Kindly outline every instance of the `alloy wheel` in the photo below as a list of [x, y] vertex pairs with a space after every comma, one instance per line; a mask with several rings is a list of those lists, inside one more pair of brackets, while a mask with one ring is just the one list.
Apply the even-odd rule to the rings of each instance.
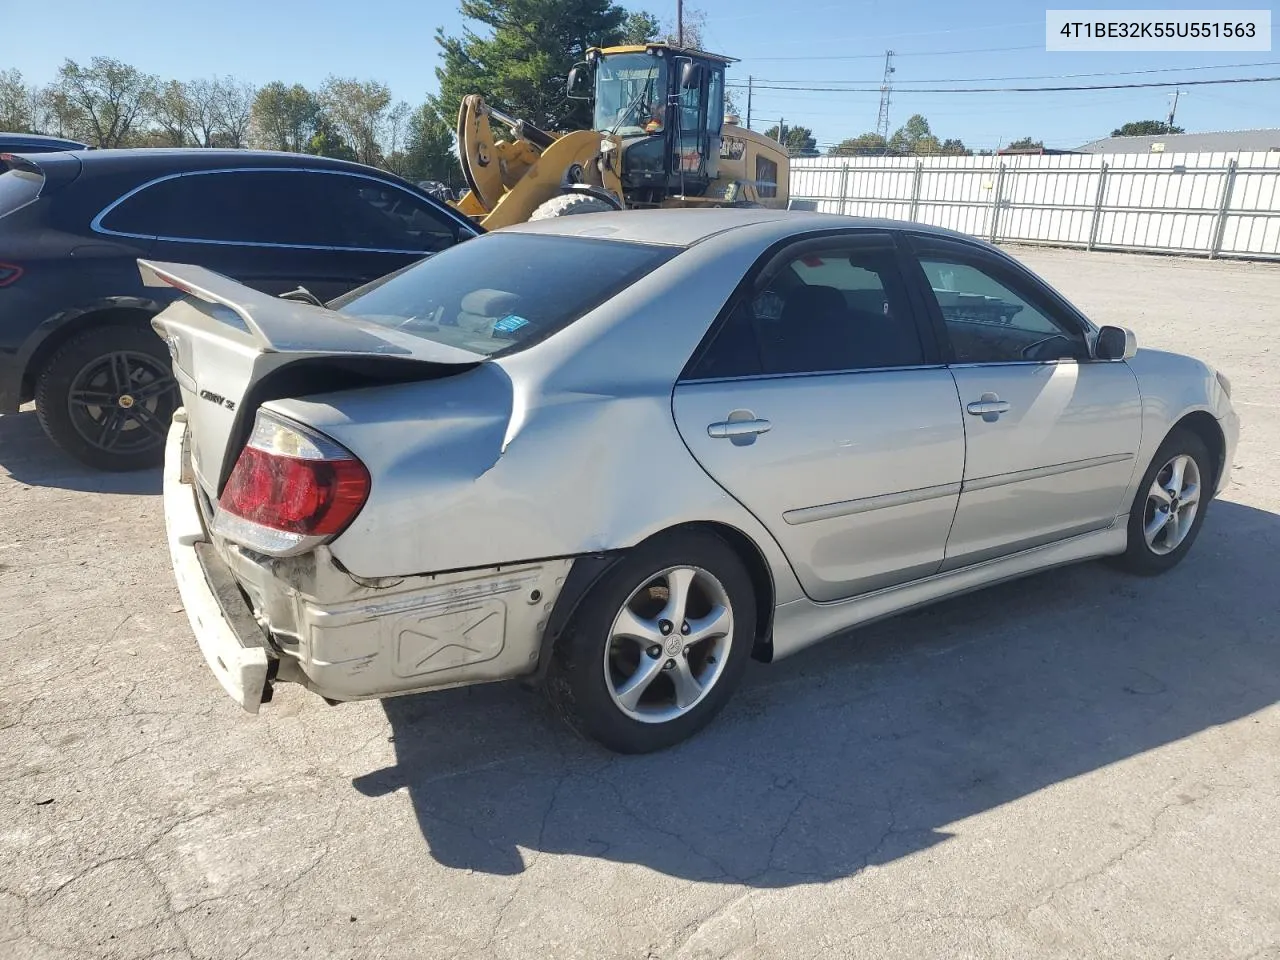
[[633, 592], [615, 618], [605, 650], [603, 667], [608, 691], [615, 705], [628, 717], [645, 723], [664, 723], [685, 715], [704, 699], [722, 675], [728, 658], [733, 630], [733, 613], [725, 586], [707, 570], [692, 566], [675, 566], [658, 572]]
[[165, 441], [170, 413], [176, 405], [176, 382], [169, 368], [155, 356], [133, 351], [118, 351], [96, 358], [82, 368], [73, 380], [68, 395], [68, 405], [71, 421], [76, 431], [87, 443], [100, 450], [116, 453], [130, 453], [158, 446]]
[[1148, 493], [1143, 524], [1143, 532], [1148, 548], [1157, 555], [1168, 555], [1179, 547], [1192, 529], [1200, 506], [1201, 478], [1198, 464], [1194, 458], [1185, 454], [1179, 454], [1168, 461], [1157, 473]]

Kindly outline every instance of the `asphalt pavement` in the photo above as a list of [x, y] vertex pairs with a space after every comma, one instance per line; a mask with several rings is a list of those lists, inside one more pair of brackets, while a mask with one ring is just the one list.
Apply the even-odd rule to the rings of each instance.
[[196, 650], [170, 574], [156, 474], [104, 476], [80, 468], [46, 443], [30, 410], [0, 418], [0, 956], [8, 960], [92, 958], [636, 958], [999, 957], [1280, 958], [1280, 351], [1280, 266], [1019, 247], [1013, 251], [1097, 320], [1134, 326], [1141, 343], [1201, 355], [1229, 374], [1244, 428], [1232, 486], [1213, 506], [1188, 560], [1164, 578], [1136, 579], [1095, 563], [1053, 571], [848, 634], [774, 665], [755, 665], [720, 720], [690, 743], [656, 756], [617, 758], [571, 735], [536, 696], [511, 683], [336, 708], [288, 686], [255, 719], [223, 696]]

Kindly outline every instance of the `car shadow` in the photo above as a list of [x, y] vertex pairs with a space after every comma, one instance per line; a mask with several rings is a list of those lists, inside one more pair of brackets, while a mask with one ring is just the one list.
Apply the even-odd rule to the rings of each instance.
[[15, 414], [0, 415], [0, 469], [19, 482], [31, 486], [52, 487], [76, 491], [144, 495], [161, 493], [162, 475], [158, 468], [122, 473], [99, 471], [81, 464], [57, 448], [44, 434], [34, 410], [29, 407]]
[[[1098, 562], [1060, 569], [963, 597], [834, 639], [771, 666], [756, 665], [719, 719], [691, 741], [662, 754], [619, 758], [573, 736], [534, 697], [507, 683], [384, 701], [398, 759], [395, 766], [358, 777], [353, 786], [368, 796], [406, 789], [430, 852], [443, 865], [496, 874], [518, 874], [539, 851], [572, 854], [641, 865], [680, 878], [776, 887], [830, 880], [946, 842], [947, 825], [1050, 786], [1261, 710], [1280, 699], [1280, 595], [1273, 580], [1280, 552], [1280, 516], [1228, 502], [1217, 502], [1187, 562], [1161, 578], [1134, 578]], [[1097, 827], [1108, 829], [1108, 812], [1100, 804]]]

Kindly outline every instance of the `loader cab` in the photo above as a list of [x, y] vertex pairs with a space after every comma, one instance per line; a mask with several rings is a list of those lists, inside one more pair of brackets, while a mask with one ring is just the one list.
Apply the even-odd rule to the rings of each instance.
[[617, 137], [621, 145], [621, 180], [630, 205], [658, 203], [670, 195], [702, 196], [718, 174], [722, 129], [724, 122], [724, 78], [729, 58], [661, 43], [588, 49], [587, 60], [571, 70], [568, 86], [570, 98], [592, 100], [594, 130]]

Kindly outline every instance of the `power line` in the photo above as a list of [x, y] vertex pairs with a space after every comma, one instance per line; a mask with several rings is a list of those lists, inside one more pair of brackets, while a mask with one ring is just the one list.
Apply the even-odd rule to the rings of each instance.
[[[970, 87], [914, 88], [900, 92], [913, 94], [928, 93], [1012, 93], [1061, 92], [1163, 88], [1249, 83], [1256, 83], [1280, 81], [1280, 76], [1247, 78], [1232, 78], [1180, 81], [1159, 81], [1142, 83], [1023, 87]], [[781, 87], [756, 83], [754, 89], [815, 92], [862, 93], [880, 93], [880, 87], [831, 87], [801, 86]]]
[[[922, 57], [982, 53], [1007, 52], [1025, 50], [1044, 50], [1043, 44], [1026, 45], [1007, 47], [935, 51], [925, 51], [913, 53], [895, 53], [895, 56]], [[864, 54], [860, 55], [800, 56], [780, 57], [744, 57], [743, 60], [758, 61], [815, 61], [881, 59], [884, 54]]]
[[[1052, 79], [1073, 79], [1099, 77], [1144, 75], [1218, 69], [1233, 69], [1280, 65], [1280, 61], [1264, 61], [1251, 63], [1239, 63], [1202, 66], [1157, 68], [1137, 70], [1092, 72], [1049, 75], [1035, 75], [988, 77], [942, 78], [906, 80], [895, 80], [895, 84], [933, 83], [995, 82]], [[757, 78], [754, 82], [775, 84], [828, 83], [863, 83], [872, 82], [867, 80], [783, 79]], [[745, 86], [739, 81], [728, 81], [729, 86]]]

